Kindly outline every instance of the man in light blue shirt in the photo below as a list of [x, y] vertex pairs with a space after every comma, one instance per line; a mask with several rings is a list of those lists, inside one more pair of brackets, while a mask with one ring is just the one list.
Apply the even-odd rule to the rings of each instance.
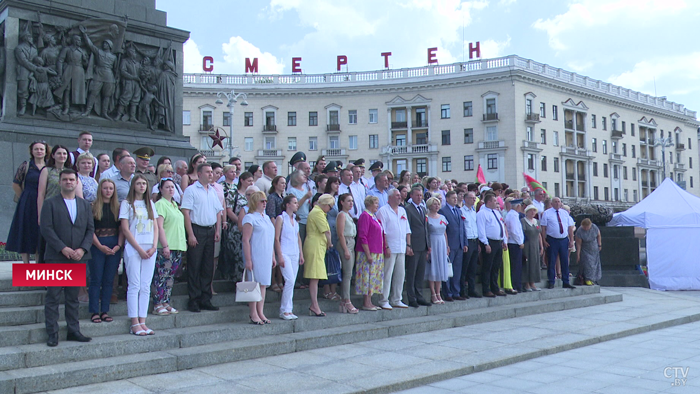
[[375, 177], [374, 185], [367, 193], [367, 195], [376, 196], [379, 200], [379, 209], [388, 204], [388, 192], [387, 194], [388, 181], [387, 174], [381, 173]]
[[462, 215], [465, 219], [463, 222], [467, 239], [467, 250], [463, 255], [463, 261], [461, 273], [461, 279], [460, 284], [462, 285], [460, 295], [467, 298], [481, 298], [476, 289], [475, 280], [478, 262], [478, 235], [475, 206], [476, 196], [474, 192], [467, 192], [464, 197], [464, 205], [460, 208]]

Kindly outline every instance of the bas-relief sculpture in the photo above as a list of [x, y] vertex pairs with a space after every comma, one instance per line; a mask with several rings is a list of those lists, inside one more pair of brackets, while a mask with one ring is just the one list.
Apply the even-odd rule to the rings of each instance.
[[68, 27], [43, 25], [40, 13], [37, 24], [21, 20], [18, 45], [14, 49], [16, 68], [18, 116], [40, 116], [70, 122], [87, 117], [100, 117], [108, 120], [141, 124], [152, 130], [174, 131], [175, 119], [175, 94], [177, 78], [174, 53], [171, 44], [166, 48], [152, 47], [123, 39], [129, 20], [117, 21], [102, 19], [90, 19]]

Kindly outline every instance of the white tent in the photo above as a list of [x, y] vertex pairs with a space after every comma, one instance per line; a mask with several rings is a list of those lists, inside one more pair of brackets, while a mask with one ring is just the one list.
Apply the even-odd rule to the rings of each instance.
[[615, 214], [608, 226], [634, 226], [647, 228], [646, 245], [650, 287], [656, 290], [700, 290], [700, 199], [677, 186], [671, 179], [667, 178], [656, 190], [640, 202], [626, 211]]

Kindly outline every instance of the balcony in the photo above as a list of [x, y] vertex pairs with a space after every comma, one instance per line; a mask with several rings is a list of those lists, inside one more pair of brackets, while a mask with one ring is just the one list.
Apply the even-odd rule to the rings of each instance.
[[220, 157], [223, 156], [223, 152], [225, 151], [219, 150], [200, 150], [199, 153], [200, 153], [208, 158], [216, 157]]
[[284, 156], [281, 149], [264, 149], [262, 150], [258, 150], [257, 153], [256, 158], [260, 159], [269, 158], [283, 158]]
[[438, 150], [436, 145], [428, 144], [417, 144], [413, 145], [394, 145], [386, 146], [384, 154], [393, 155], [420, 156], [424, 156], [432, 153], [436, 153]]
[[567, 120], [563, 123], [565, 123], [565, 129], [572, 130], [574, 129], [573, 120]]
[[535, 124], [540, 122], [540, 114], [530, 113], [531, 114], [526, 114], [525, 122], [528, 123]]
[[503, 150], [507, 149], [505, 145], [505, 140], [497, 140], [495, 141], [482, 141], [478, 143], [478, 147], [477, 150], [492, 150], [499, 149]]
[[610, 161], [616, 161], [623, 162], [623, 160], [624, 160], [622, 155], [617, 153], [610, 153]]
[[483, 114], [482, 122], [498, 122], [499, 118], [498, 117], [498, 113], [486, 113], [488, 114]]
[[428, 121], [426, 120], [417, 119], [412, 125], [413, 128], [427, 128], [428, 126]]
[[213, 124], [203, 123], [205, 124], [200, 124], [199, 131], [202, 132], [208, 132], [213, 130], [215, 126]]
[[571, 181], [575, 180], [575, 176], [573, 172], [567, 172], [566, 175], [566, 179], [569, 180], [573, 180]]
[[591, 151], [584, 148], [571, 146], [561, 146], [561, 154], [564, 155], [573, 156], [581, 158], [585, 158], [588, 159], [593, 157]]
[[337, 148], [334, 148], [330, 149], [323, 149], [321, 154], [327, 157], [328, 158], [332, 158], [336, 159], [339, 158], [346, 159], [348, 156], [346, 149]]
[[649, 185], [648, 181], [644, 180], [641, 181], [642, 187], [648, 187]]
[[338, 124], [327, 124], [327, 132], [334, 133], [340, 133], [340, 125]]
[[638, 158], [637, 161], [638, 165], [644, 166], [651, 167], [659, 168], [661, 165], [660, 161], [641, 158]]
[[682, 143], [678, 143], [675, 148], [677, 151], [681, 151], [685, 150], [685, 145]]
[[534, 151], [539, 152], [543, 150], [539, 147], [539, 143], [534, 141], [523, 140], [521, 148], [521, 150], [526, 151]]
[[408, 127], [408, 122], [406, 121], [402, 121], [404, 122], [391, 122], [391, 128], [394, 129], [407, 129]]
[[624, 134], [622, 131], [618, 130], [613, 130], [611, 133], [611, 138], [614, 139], [619, 139], [623, 138]]
[[271, 134], [277, 133], [277, 129], [276, 125], [264, 125], [263, 128], [263, 133], [273, 133]]
[[676, 172], [685, 172], [686, 170], [686, 165], [682, 163], [675, 163], [673, 167], [673, 171]]

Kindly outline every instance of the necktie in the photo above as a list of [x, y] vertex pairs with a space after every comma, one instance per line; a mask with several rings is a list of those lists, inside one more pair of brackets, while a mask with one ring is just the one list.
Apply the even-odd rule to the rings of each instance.
[[492, 210], [493, 213], [496, 219], [499, 226], [500, 233], [500, 237], [502, 240], [504, 235], [503, 231], [503, 228], [497, 214], [495, 210]]
[[421, 216], [425, 216], [425, 213], [423, 209], [422, 205], [418, 205], [418, 209], [421, 215]]
[[561, 218], [559, 214], [558, 210], [555, 210], [556, 214], [558, 219], [559, 227], [560, 234], [564, 234], [563, 224], [562, 223]]

